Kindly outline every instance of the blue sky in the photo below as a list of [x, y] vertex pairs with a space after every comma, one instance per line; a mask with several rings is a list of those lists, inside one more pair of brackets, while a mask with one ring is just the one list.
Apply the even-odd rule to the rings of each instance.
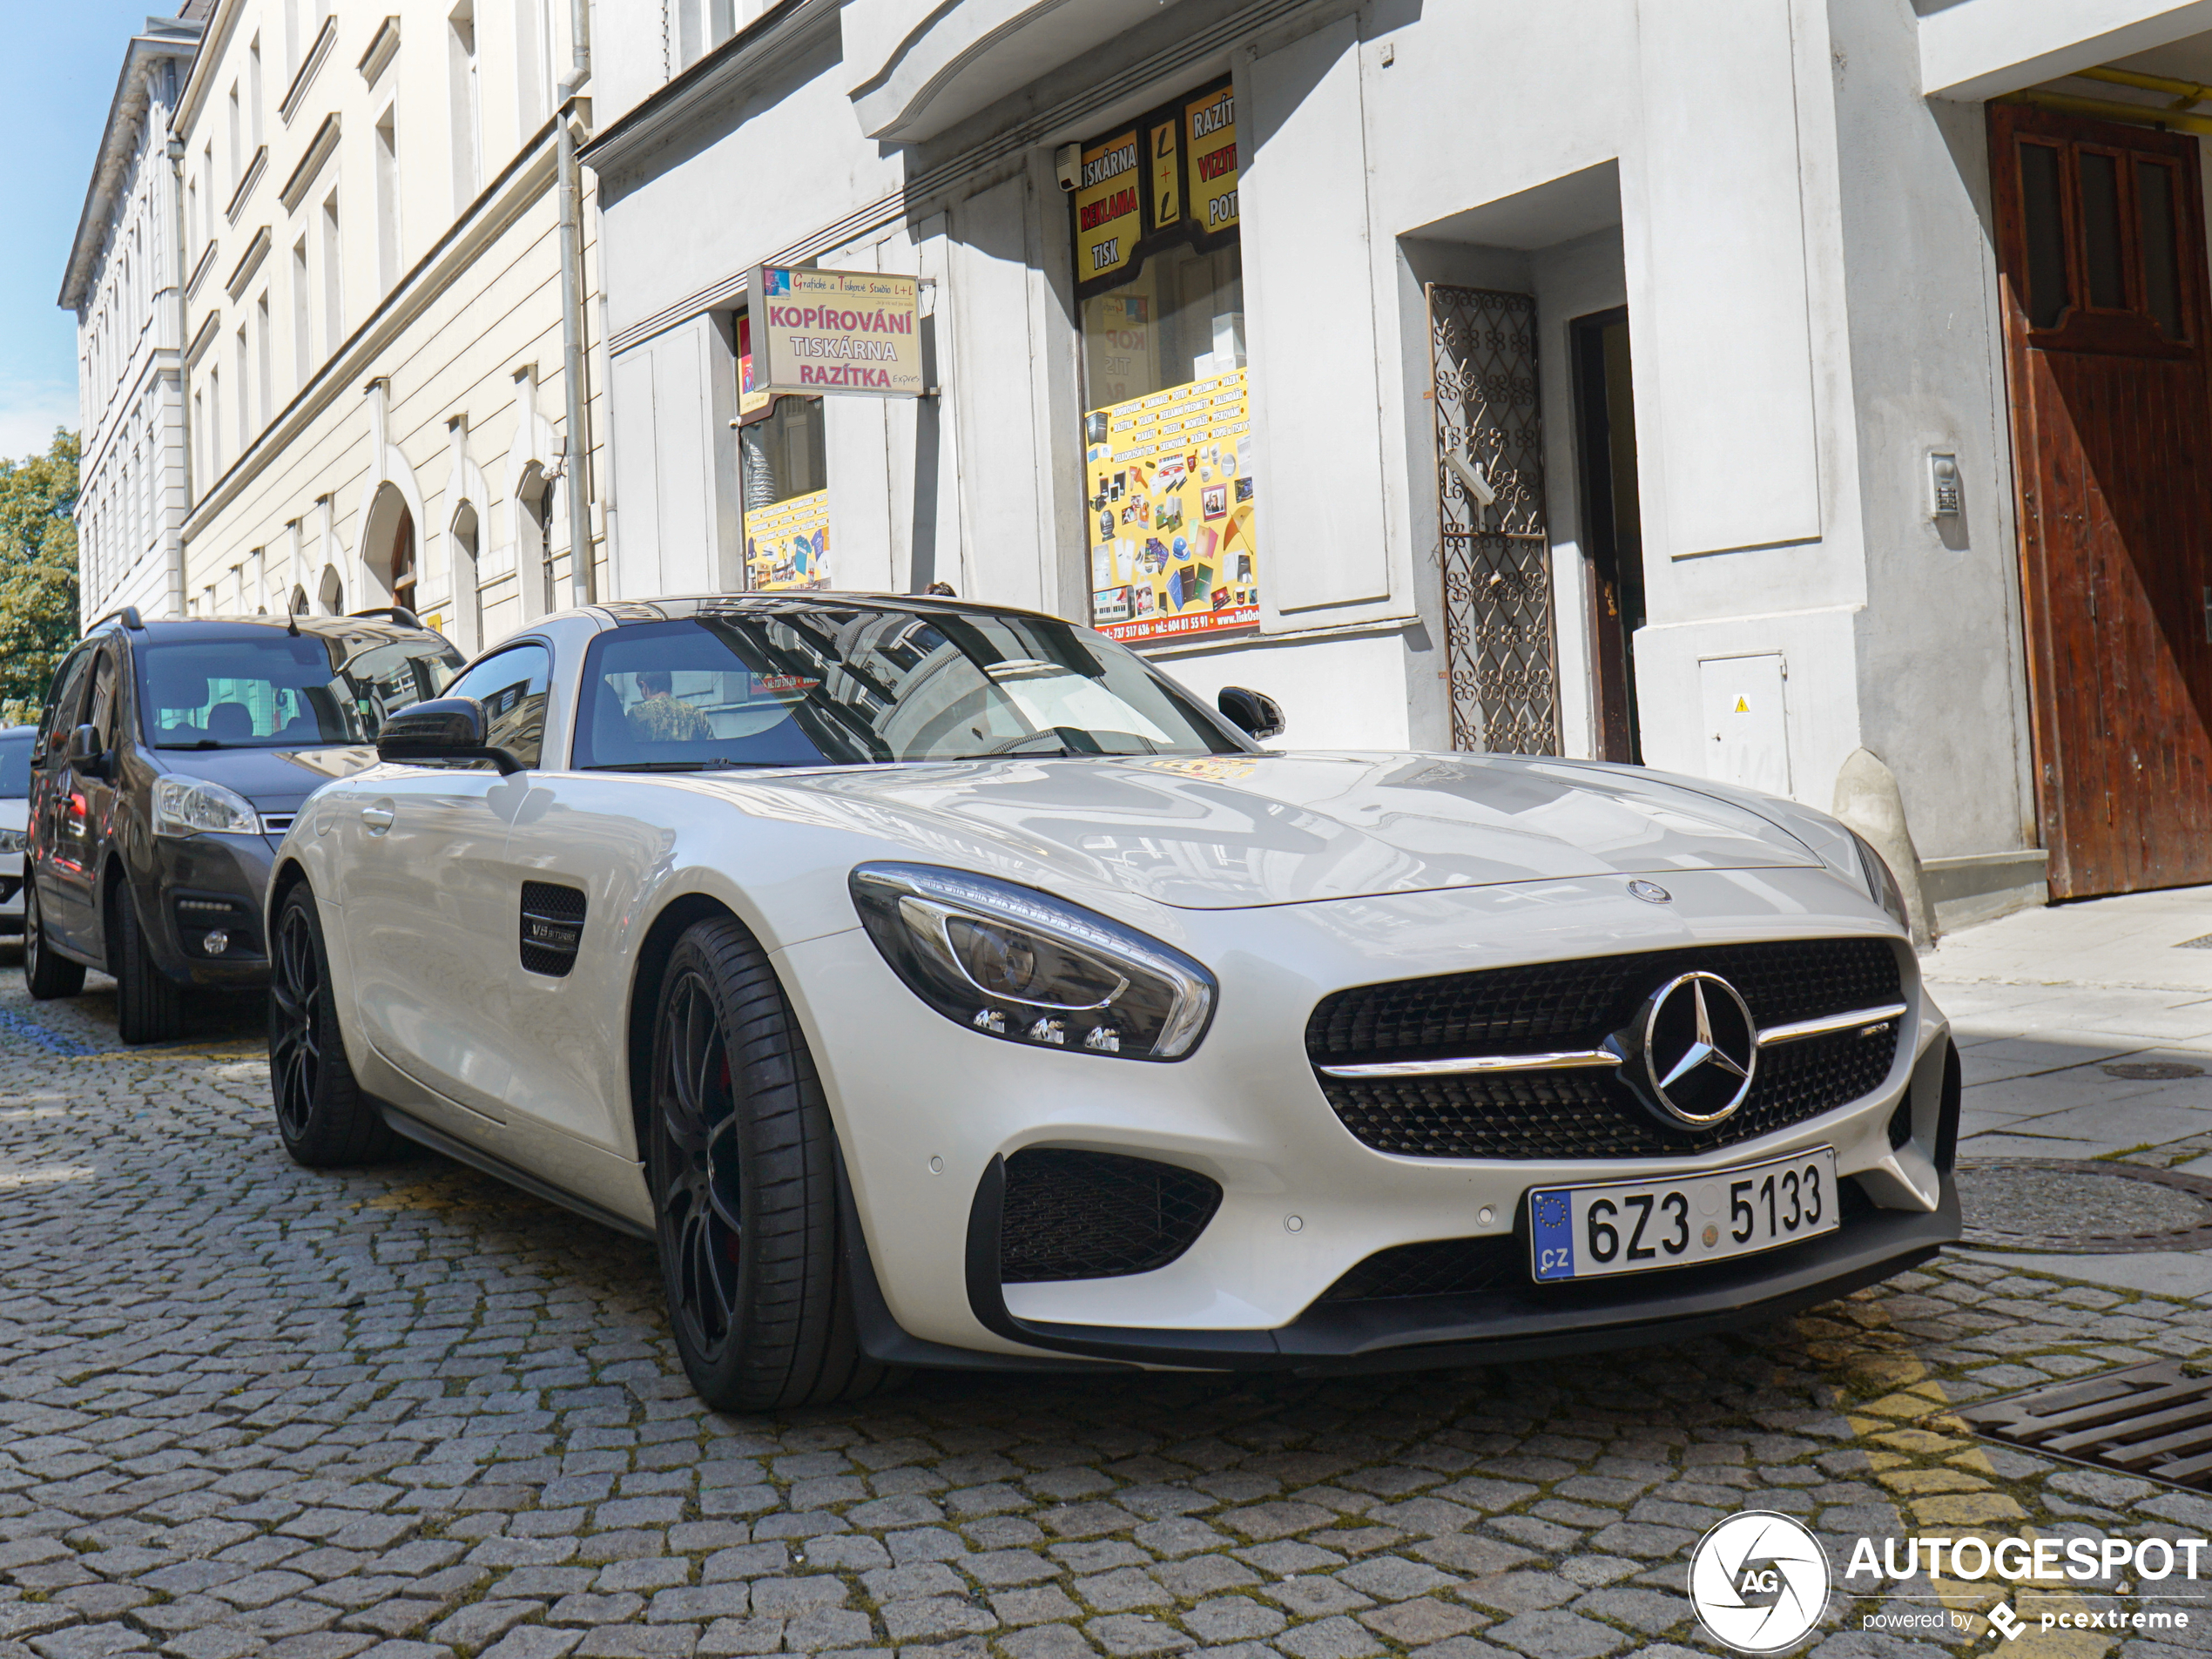
[[104, 0], [0, 0], [10, 49], [0, 56], [0, 101], [22, 147], [4, 192], [9, 228], [0, 252], [0, 458], [45, 450], [56, 423], [77, 424], [74, 320], [55, 303], [120, 65], [124, 44], [160, 6]]

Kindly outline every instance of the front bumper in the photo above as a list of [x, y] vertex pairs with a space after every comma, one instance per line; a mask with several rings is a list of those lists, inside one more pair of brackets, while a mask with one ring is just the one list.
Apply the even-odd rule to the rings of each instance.
[[[1879, 1086], [1832, 1110], [1704, 1155], [1659, 1157], [1423, 1157], [1380, 1153], [1354, 1137], [1322, 1096], [1300, 1036], [1318, 999], [1342, 987], [1526, 961], [1742, 941], [1878, 934], [1911, 959], [1892, 923], [1821, 871], [1764, 871], [1755, 891], [1723, 871], [1670, 874], [1675, 904], [1662, 911], [1629, 897], [1618, 878], [1412, 894], [1219, 913], [1160, 912], [1152, 930], [1215, 969], [1222, 988], [1214, 1028], [1190, 1059], [1164, 1065], [1019, 1048], [967, 1032], [928, 1009], [894, 977], [858, 929], [787, 945], [779, 963], [829, 1096], [882, 1319], [871, 1350], [913, 1363], [970, 1364], [981, 1356], [1212, 1368], [1413, 1366], [1635, 1343], [1773, 1315], [1900, 1271], [1959, 1236], [1946, 1164], [1956, 1109], [1947, 1024], [1909, 968], [1895, 1060]], [[1413, 1244], [1513, 1235], [1530, 1188], [1715, 1171], [1822, 1145], [1832, 1147], [1865, 1212], [1838, 1235], [1735, 1262], [1567, 1287], [1525, 1285], [1462, 1298], [1333, 1303], [1325, 1295], [1369, 1257]], [[1220, 1205], [1189, 1249], [1158, 1269], [1110, 1277], [1001, 1285], [987, 1185], [1023, 1149], [1055, 1147], [1130, 1156], [1201, 1172], [1221, 1188]]]
[[[205, 833], [182, 837], [152, 837], [154, 879], [151, 887], [139, 884], [134, 894], [157, 967], [172, 981], [198, 986], [253, 988], [267, 984], [269, 966], [264, 932], [264, 900], [273, 861], [275, 840], [262, 835]], [[205, 948], [208, 938], [219, 930], [225, 937], [222, 950], [211, 954]]]

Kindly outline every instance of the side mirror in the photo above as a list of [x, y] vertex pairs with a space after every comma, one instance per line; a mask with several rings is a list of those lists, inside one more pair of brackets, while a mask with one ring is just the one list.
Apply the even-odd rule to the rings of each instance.
[[91, 775], [105, 778], [107, 774], [106, 760], [98, 728], [89, 724], [75, 727], [70, 733], [66, 751], [66, 758], [71, 765]]
[[1263, 740], [1280, 735], [1286, 725], [1281, 709], [1273, 698], [1263, 693], [1240, 686], [1230, 686], [1221, 689], [1217, 700], [1217, 710], [1226, 719], [1255, 740]]
[[488, 744], [487, 721], [482, 704], [474, 698], [455, 697], [422, 700], [387, 717], [376, 735], [377, 753], [381, 761], [405, 764], [489, 759], [503, 775], [523, 770], [522, 763], [508, 751]]

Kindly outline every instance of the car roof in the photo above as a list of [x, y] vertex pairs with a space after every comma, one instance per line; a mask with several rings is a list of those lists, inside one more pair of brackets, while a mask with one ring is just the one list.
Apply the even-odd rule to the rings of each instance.
[[605, 601], [562, 615], [594, 615], [617, 626], [718, 615], [771, 615], [827, 608], [954, 615], [990, 614], [1047, 620], [1062, 620], [1033, 610], [941, 596], [810, 590], [799, 590], [677, 596], [643, 600]]
[[381, 617], [302, 614], [290, 617], [263, 615], [157, 619], [146, 619], [137, 631], [128, 630], [118, 619], [106, 619], [92, 631], [96, 634], [134, 633], [147, 640], [199, 638], [221, 642], [234, 642], [254, 638], [267, 631], [299, 633], [361, 643], [371, 641], [429, 640], [449, 644], [443, 636], [426, 628], [409, 627]]
[[19, 738], [35, 738], [37, 729], [35, 725], [24, 725], [0, 727], [0, 741]]

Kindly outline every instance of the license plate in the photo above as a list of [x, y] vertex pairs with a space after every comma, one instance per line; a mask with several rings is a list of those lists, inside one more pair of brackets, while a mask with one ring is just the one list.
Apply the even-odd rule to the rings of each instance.
[[1536, 1280], [1582, 1279], [1696, 1264], [1748, 1255], [1832, 1231], [1838, 1226], [1834, 1152], [1825, 1146], [1788, 1157], [1702, 1175], [1530, 1190], [1532, 1271]]

